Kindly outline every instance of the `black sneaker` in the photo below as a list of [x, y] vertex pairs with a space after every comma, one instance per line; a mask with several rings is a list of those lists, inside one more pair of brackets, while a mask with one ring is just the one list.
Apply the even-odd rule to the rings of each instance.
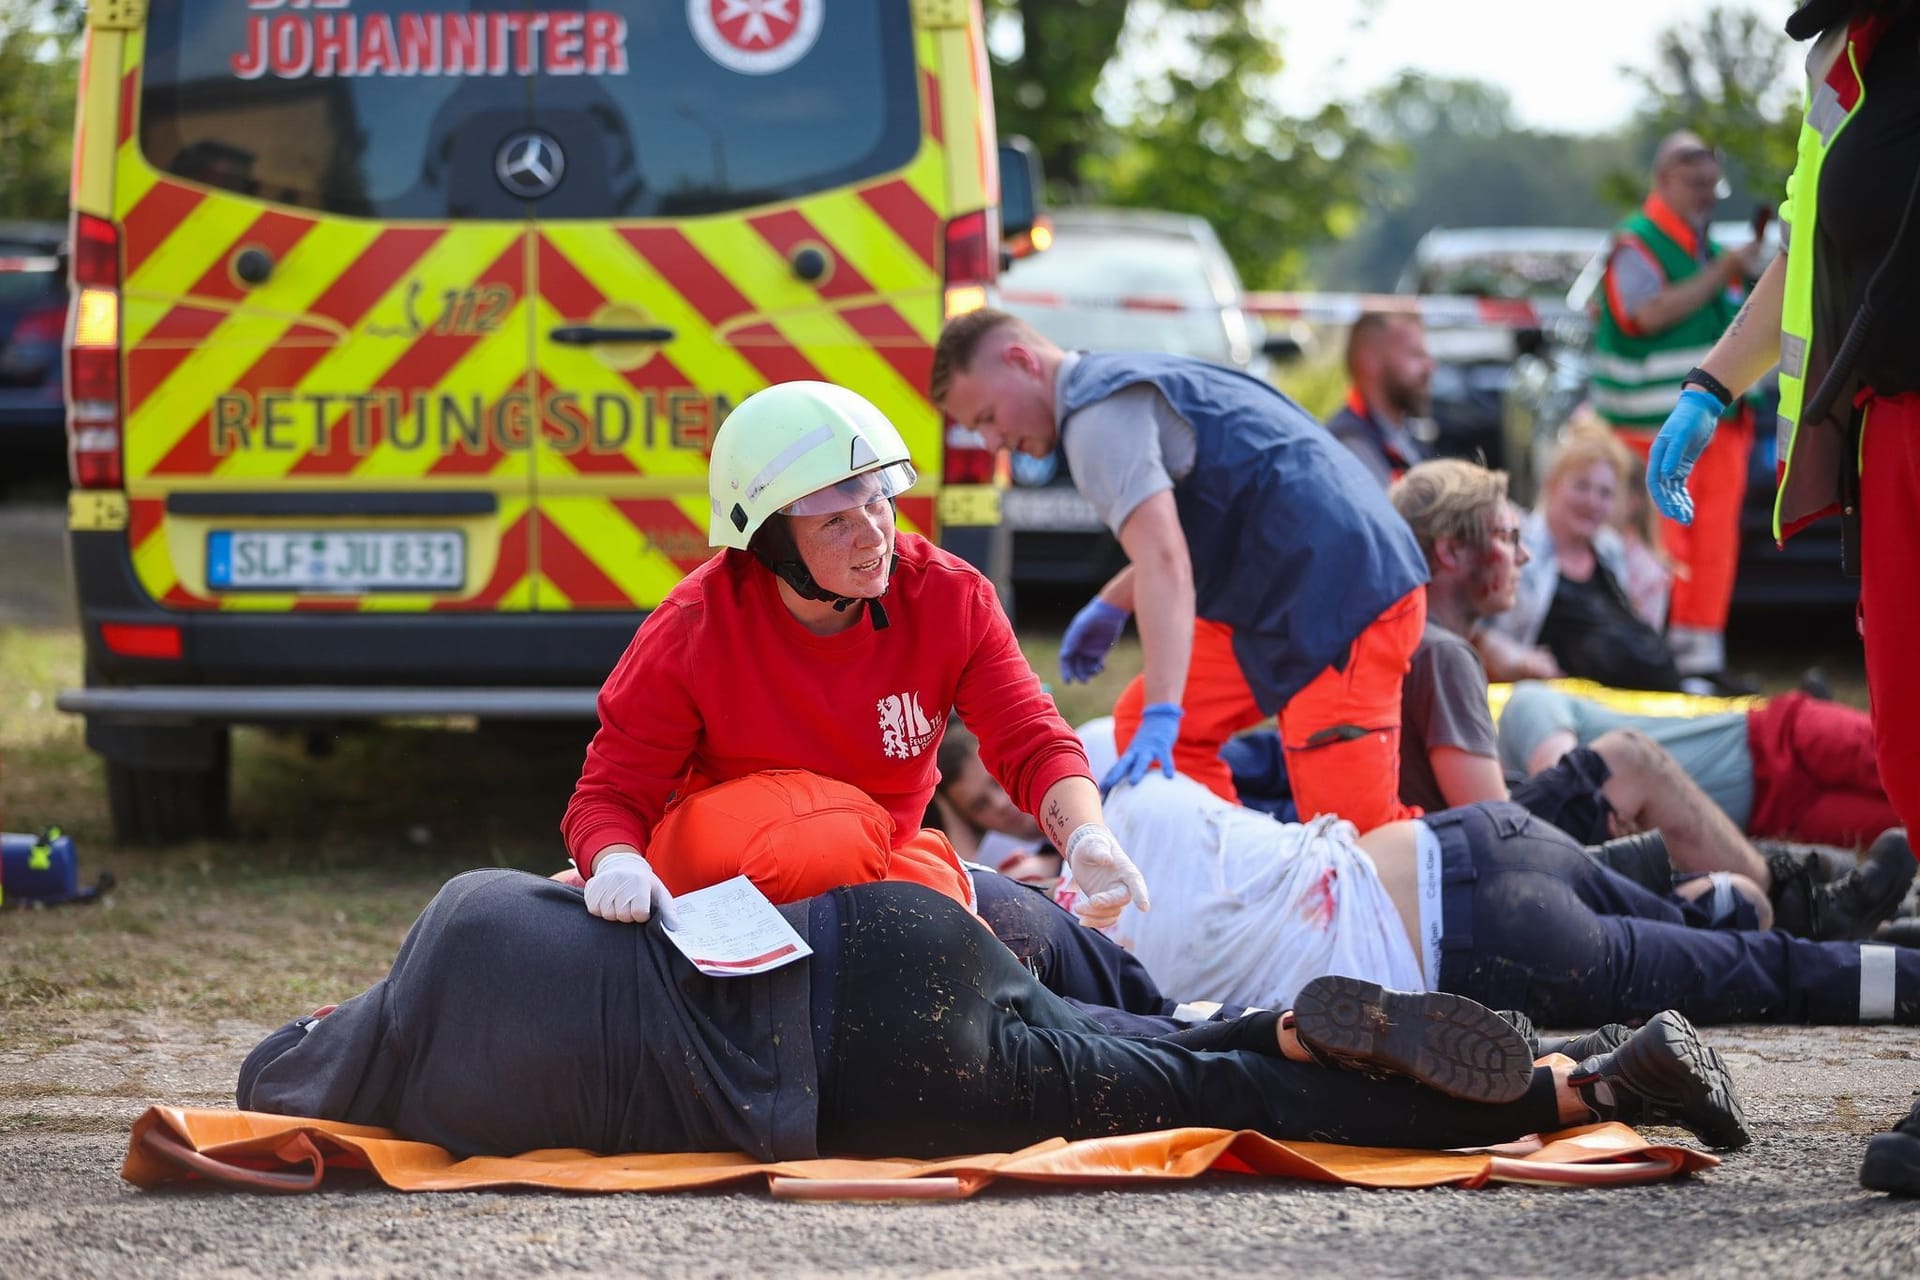
[[1633, 1029], [1621, 1023], [1608, 1023], [1594, 1030], [1572, 1037], [1543, 1037], [1539, 1039], [1536, 1057], [1557, 1052], [1580, 1063], [1593, 1056], [1609, 1052], [1617, 1048], [1633, 1035]]
[[1863, 1188], [1905, 1196], [1920, 1196], [1920, 1101], [1916, 1101], [1911, 1111], [1888, 1132], [1874, 1136], [1869, 1140], [1861, 1168], [1860, 1181]]
[[1529, 1090], [1533, 1060], [1521, 1033], [1494, 1012], [1465, 997], [1439, 992], [1414, 993], [1391, 990], [1361, 979], [1332, 975], [1315, 978], [1303, 987], [1294, 1001], [1294, 1027], [1301, 1042], [1320, 1063], [1370, 1074], [1407, 1076], [1451, 1097], [1488, 1104], [1516, 1101]]
[[1613, 1051], [1584, 1058], [1567, 1080], [1600, 1119], [1616, 1119], [1629, 1124], [1672, 1124], [1683, 1127], [1716, 1148], [1737, 1148], [1752, 1140], [1730, 1075], [1719, 1053], [1703, 1043], [1695, 1027], [1677, 1011], [1668, 1010], [1658, 1014]]

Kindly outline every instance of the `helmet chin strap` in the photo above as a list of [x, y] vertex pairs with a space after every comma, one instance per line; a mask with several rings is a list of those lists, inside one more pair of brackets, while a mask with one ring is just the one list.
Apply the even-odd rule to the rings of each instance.
[[[751, 549], [758, 559], [803, 599], [831, 602], [837, 613], [861, 603], [868, 603], [870, 620], [875, 631], [887, 629], [891, 622], [879, 597], [847, 597], [825, 589], [817, 583], [804, 561], [783, 516], [777, 516], [769, 520], [752, 542]], [[889, 580], [898, 560], [896, 554], [889, 557]]]

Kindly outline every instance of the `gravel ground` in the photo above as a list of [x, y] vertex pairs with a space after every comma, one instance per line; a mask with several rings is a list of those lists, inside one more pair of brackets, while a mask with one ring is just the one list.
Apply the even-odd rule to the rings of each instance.
[[539, 1193], [394, 1193], [358, 1176], [310, 1196], [280, 1197], [186, 1187], [139, 1192], [117, 1178], [130, 1123], [149, 1102], [225, 1107], [238, 1059], [267, 1027], [227, 1021], [206, 1027], [121, 1017], [36, 1027], [46, 1047], [0, 1053], [0, 1271], [11, 1277], [292, 1275], [521, 1275], [563, 1271], [696, 1277], [765, 1274], [776, 1264], [788, 1276], [1075, 1274], [1244, 1276], [1286, 1269], [1344, 1275], [1508, 1275], [1578, 1269], [1583, 1276], [1786, 1274], [1913, 1277], [1920, 1252], [1920, 1205], [1863, 1192], [1855, 1179], [1864, 1139], [1905, 1111], [1920, 1080], [1920, 1033], [1910, 1028], [1727, 1028], [1712, 1035], [1738, 1076], [1758, 1141], [1701, 1176], [1652, 1187], [1586, 1191], [1510, 1187], [1480, 1191], [1371, 1192], [1232, 1178], [1164, 1189], [1079, 1191], [1002, 1185], [964, 1203], [883, 1205], [778, 1203], [762, 1190], [606, 1197]]

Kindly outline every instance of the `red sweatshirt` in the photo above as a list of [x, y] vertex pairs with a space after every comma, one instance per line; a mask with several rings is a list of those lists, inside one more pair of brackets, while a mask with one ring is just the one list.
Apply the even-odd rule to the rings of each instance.
[[1086, 754], [1028, 664], [990, 584], [977, 570], [920, 537], [902, 532], [896, 537], [897, 564], [884, 600], [891, 626], [877, 632], [865, 618], [833, 637], [814, 635], [787, 611], [772, 573], [746, 552], [728, 550], [689, 574], [645, 621], [598, 696], [599, 727], [561, 826], [566, 846], [584, 876], [592, 854], [619, 841], [643, 850], [673, 795], [769, 769], [804, 769], [854, 785], [890, 811], [901, 843], [917, 833], [938, 778], [936, 755], [948, 710], [954, 708], [979, 739], [983, 763], [1023, 810], [1036, 814], [1047, 790], [1066, 776], [1091, 776]]

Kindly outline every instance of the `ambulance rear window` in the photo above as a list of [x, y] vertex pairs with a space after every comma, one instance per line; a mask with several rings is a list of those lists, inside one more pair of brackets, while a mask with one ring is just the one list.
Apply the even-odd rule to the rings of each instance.
[[715, 213], [790, 199], [889, 172], [909, 162], [921, 143], [920, 106], [909, 6], [893, 0], [602, 0], [600, 9], [545, 9], [493, 0], [151, 0], [141, 81], [139, 141], [151, 164], [174, 175], [280, 204], [375, 218], [648, 218]]

